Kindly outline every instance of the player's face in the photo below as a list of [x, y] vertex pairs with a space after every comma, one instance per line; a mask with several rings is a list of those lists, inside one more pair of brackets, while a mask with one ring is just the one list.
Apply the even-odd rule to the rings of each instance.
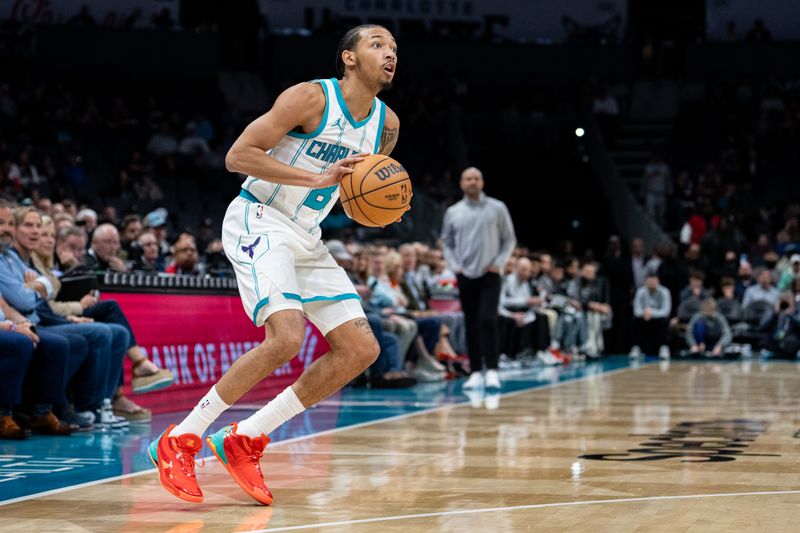
[[391, 87], [397, 64], [397, 45], [394, 38], [390, 32], [383, 28], [371, 28], [362, 31], [362, 36], [357, 45], [356, 68], [366, 80], [375, 81], [381, 89], [387, 89]]

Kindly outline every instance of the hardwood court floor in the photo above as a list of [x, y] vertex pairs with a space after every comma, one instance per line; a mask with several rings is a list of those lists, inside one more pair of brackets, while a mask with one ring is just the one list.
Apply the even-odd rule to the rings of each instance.
[[287, 531], [407, 532], [412, 531], [566, 531], [617, 532], [800, 531], [800, 456], [795, 432], [800, 428], [800, 366], [786, 363], [684, 363], [654, 364], [503, 396], [497, 409], [459, 405], [270, 446], [262, 463], [275, 499], [274, 507], [259, 507], [238, 489], [219, 464], [210, 460], [198, 475], [207, 499], [202, 505], [185, 504], [163, 491], [152, 473], [72, 490], [0, 508], [0, 531], [168, 531], [172, 532]]

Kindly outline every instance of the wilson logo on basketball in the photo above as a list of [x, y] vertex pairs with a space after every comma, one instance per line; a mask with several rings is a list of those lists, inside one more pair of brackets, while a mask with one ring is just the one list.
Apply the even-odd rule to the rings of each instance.
[[393, 175], [402, 172], [406, 172], [403, 166], [395, 163], [393, 163], [380, 168], [375, 171], [375, 176], [382, 181], [384, 181]]

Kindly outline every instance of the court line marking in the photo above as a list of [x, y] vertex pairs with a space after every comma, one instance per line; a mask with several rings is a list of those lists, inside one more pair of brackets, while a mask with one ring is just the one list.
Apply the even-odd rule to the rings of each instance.
[[718, 497], [754, 496], [765, 495], [800, 494], [800, 490], [788, 490], [786, 491], [774, 491], [688, 495], [661, 496], [630, 498], [560, 502], [476, 509], [468, 509], [426, 513], [412, 514], [339, 521], [253, 530], [243, 533], [258, 533], [299, 530], [326, 527], [330, 527], [412, 519], [497, 512], [546, 508], [617, 503], [643, 502], [652, 501], [696, 499]]
[[[275, 442], [270, 446], [275, 447], [313, 438], [324, 436], [385, 422], [392, 422], [412, 417], [470, 405], [470, 400], [446, 404], [438, 407], [403, 414], [322, 431]], [[101, 479], [19, 497], [8, 500], [0, 501], [0, 507], [29, 500], [62, 493], [110, 482], [133, 478], [158, 472], [157, 468], [152, 468], [145, 470]], [[640, 370], [646, 367], [654, 365], [656, 361], [643, 363], [639, 366], [629, 366], [612, 370], [590, 374], [576, 378], [572, 378], [557, 382], [506, 393], [499, 394], [500, 399], [536, 391], [545, 390], [572, 383], [576, 383], [593, 378], [608, 376], [632, 370]], [[215, 461], [216, 457], [212, 455], [203, 459], [207, 462]]]
[[311, 455], [349, 456], [370, 457], [380, 457], [384, 456], [395, 457], [442, 457], [447, 455], [447, 453], [423, 453], [401, 452], [383, 452], [361, 451], [322, 451], [318, 452], [314, 451], [294, 450], [270, 450], [271, 454]]

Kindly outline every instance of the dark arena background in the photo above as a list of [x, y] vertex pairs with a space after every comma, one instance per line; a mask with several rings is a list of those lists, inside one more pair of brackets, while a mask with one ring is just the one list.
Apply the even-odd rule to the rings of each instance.
[[[797, 531], [800, 499], [800, 362], [800, 3], [784, 0], [0, 0], [0, 531], [691, 531]], [[230, 171], [230, 149], [248, 124], [271, 109], [278, 95], [299, 82], [336, 77], [336, 47], [347, 30], [366, 23], [384, 26], [397, 40], [397, 64], [392, 87], [377, 95], [401, 120], [393, 157], [409, 172], [413, 189], [410, 212], [384, 229], [358, 225], [338, 203], [320, 225], [324, 244], [352, 281], [381, 348], [377, 360], [342, 389], [275, 428], [260, 463], [275, 503], [262, 507], [240, 489], [205, 443], [195, 471], [206, 501], [188, 504], [163, 490], [150, 450], [165, 428], [181, 421], [235, 362], [270, 340], [243, 308], [234, 267], [223, 250], [223, 217], [248, 176]], [[465, 245], [473, 255], [457, 261], [445, 214], [472, 204], [461, 174], [471, 166], [481, 170], [485, 195], [506, 204], [514, 238], [482, 236]], [[280, 365], [212, 423], [206, 435], [251, 416], [329, 352], [327, 338], [308, 320], [297, 356]], [[496, 274], [486, 266], [476, 275], [500, 277], [497, 311], [472, 321], [465, 293], [473, 277], [460, 269], [487, 249], [503, 259]], [[476, 345], [500, 355], [497, 363], [476, 369]], [[328, 297], [289, 296], [308, 304]]]

